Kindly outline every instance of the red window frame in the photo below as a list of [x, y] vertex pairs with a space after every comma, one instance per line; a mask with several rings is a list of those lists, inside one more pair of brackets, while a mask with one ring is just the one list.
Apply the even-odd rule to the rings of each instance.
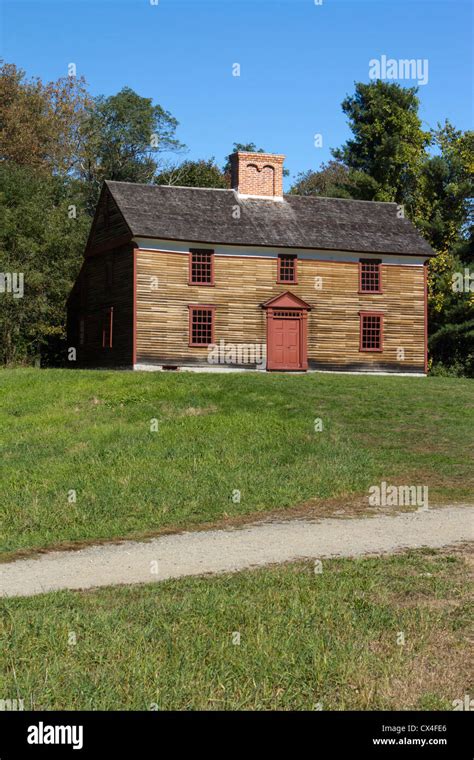
[[[384, 315], [382, 312], [366, 311], [359, 312], [360, 318], [360, 330], [359, 351], [364, 352], [383, 352], [384, 328]], [[374, 327], [370, 328], [366, 320], [371, 318], [375, 318], [379, 320], [378, 335], [379, 339], [378, 344], [373, 346], [367, 345], [368, 341], [363, 339], [366, 335], [365, 331], [370, 329], [374, 330]]]
[[[297, 265], [298, 259], [296, 254], [278, 254], [277, 277], [277, 284], [298, 284], [297, 271]], [[287, 267], [282, 265], [284, 261], [291, 259], [293, 263], [292, 267], [293, 273], [293, 279], [282, 279], [282, 270], [284, 271]]]
[[[214, 338], [215, 320], [215, 306], [211, 305], [191, 304], [193, 305], [188, 305], [189, 315], [189, 341], [188, 345], [191, 347], [207, 347], [215, 342]], [[200, 311], [206, 311], [210, 312], [210, 330], [209, 334], [210, 340], [206, 341], [202, 340], [201, 341], [193, 340], [194, 336], [193, 333], [194, 317], [195, 313]]]
[[[359, 293], [382, 294], [382, 264], [381, 260], [369, 259], [359, 259]], [[371, 276], [377, 273], [377, 289], [366, 286], [374, 283], [370, 282], [375, 279]], [[367, 267], [371, 267], [368, 270]]]
[[112, 306], [104, 310], [102, 325], [102, 349], [113, 348], [113, 314], [114, 310]]
[[[214, 250], [206, 249], [189, 249], [189, 260], [188, 283], [190, 285], [209, 286], [214, 286]], [[202, 274], [207, 268], [209, 272], [209, 279], [202, 279]], [[209, 264], [204, 260], [209, 257]]]

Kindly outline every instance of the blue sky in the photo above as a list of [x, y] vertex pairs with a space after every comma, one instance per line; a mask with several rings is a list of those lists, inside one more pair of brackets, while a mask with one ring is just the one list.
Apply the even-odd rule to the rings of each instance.
[[[369, 61], [385, 55], [392, 59], [428, 59], [429, 82], [419, 88], [420, 112], [426, 129], [447, 117], [460, 129], [472, 128], [472, 4], [465, 0], [323, 0], [321, 6], [310, 0], [159, 0], [155, 6], [148, 0], [13, 0], [1, 0], [1, 57], [48, 81], [66, 75], [68, 63], [76, 63], [78, 74], [84, 75], [93, 94], [113, 94], [126, 84], [169, 110], [180, 122], [177, 137], [189, 147], [188, 158], [215, 157], [220, 165], [235, 142], [254, 142], [269, 152], [284, 153], [292, 178], [297, 172], [316, 167], [330, 158], [330, 148], [341, 145], [350, 135], [340, 104], [345, 96], [353, 92], [355, 81], [369, 81]], [[314, 134], [322, 134], [322, 147], [314, 147]], [[240, 77], [231, 75], [234, 63], [240, 64]]]

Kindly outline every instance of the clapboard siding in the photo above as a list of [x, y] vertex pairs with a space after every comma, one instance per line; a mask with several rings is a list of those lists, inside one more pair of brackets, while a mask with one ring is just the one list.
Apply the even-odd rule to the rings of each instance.
[[[69, 345], [74, 345], [77, 349], [77, 366], [132, 366], [133, 362], [133, 249], [130, 244], [98, 255], [86, 258], [68, 306], [68, 327]], [[113, 306], [113, 348], [102, 348], [102, 328], [106, 310]], [[85, 345], [80, 347], [79, 334], [79, 324], [81, 318], [85, 320]], [[107, 266], [111, 268], [107, 279]]]
[[90, 256], [107, 249], [110, 249], [125, 242], [132, 238], [129, 228], [122, 214], [115, 201], [108, 190], [104, 188], [101, 193], [91, 229], [85, 255]]
[[[177, 253], [137, 250], [137, 270], [136, 361], [146, 363], [207, 364], [207, 348], [188, 347], [188, 304], [215, 304], [215, 340], [236, 343], [266, 343], [266, 315], [260, 304], [275, 296], [289, 290], [312, 306], [308, 321], [308, 359], [310, 368], [339, 369], [380, 369], [424, 372], [424, 277], [423, 266], [386, 265], [382, 267], [382, 295], [359, 294], [358, 265], [354, 263], [330, 262], [302, 259], [298, 260], [298, 285], [277, 285], [277, 258], [215, 256], [215, 287], [188, 286], [188, 255]], [[359, 311], [372, 311], [384, 312], [384, 348], [382, 353], [363, 353], [359, 351]], [[397, 359], [397, 350], [404, 348], [405, 361]], [[322, 278], [322, 289], [315, 287], [317, 277]]]

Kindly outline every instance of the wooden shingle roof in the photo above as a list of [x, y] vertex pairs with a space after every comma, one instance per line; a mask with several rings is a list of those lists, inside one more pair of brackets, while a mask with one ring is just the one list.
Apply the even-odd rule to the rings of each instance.
[[409, 220], [397, 217], [397, 204], [318, 197], [285, 195], [282, 201], [253, 198], [240, 198], [234, 190], [147, 185], [123, 182], [107, 181], [106, 185], [134, 236], [198, 243], [273, 247], [278, 248], [334, 250], [357, 252], [431, 256], [435, 253]]

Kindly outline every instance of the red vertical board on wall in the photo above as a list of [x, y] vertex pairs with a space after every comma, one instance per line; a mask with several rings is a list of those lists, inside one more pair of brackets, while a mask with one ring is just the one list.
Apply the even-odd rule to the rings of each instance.
[[133, 323], [132, 328], [133, 332], [132, 365], [133, 367], [136, 363], [137, 353], [137, 257], [138, 249], [134, 248], [132, 252], [133, 258]]

